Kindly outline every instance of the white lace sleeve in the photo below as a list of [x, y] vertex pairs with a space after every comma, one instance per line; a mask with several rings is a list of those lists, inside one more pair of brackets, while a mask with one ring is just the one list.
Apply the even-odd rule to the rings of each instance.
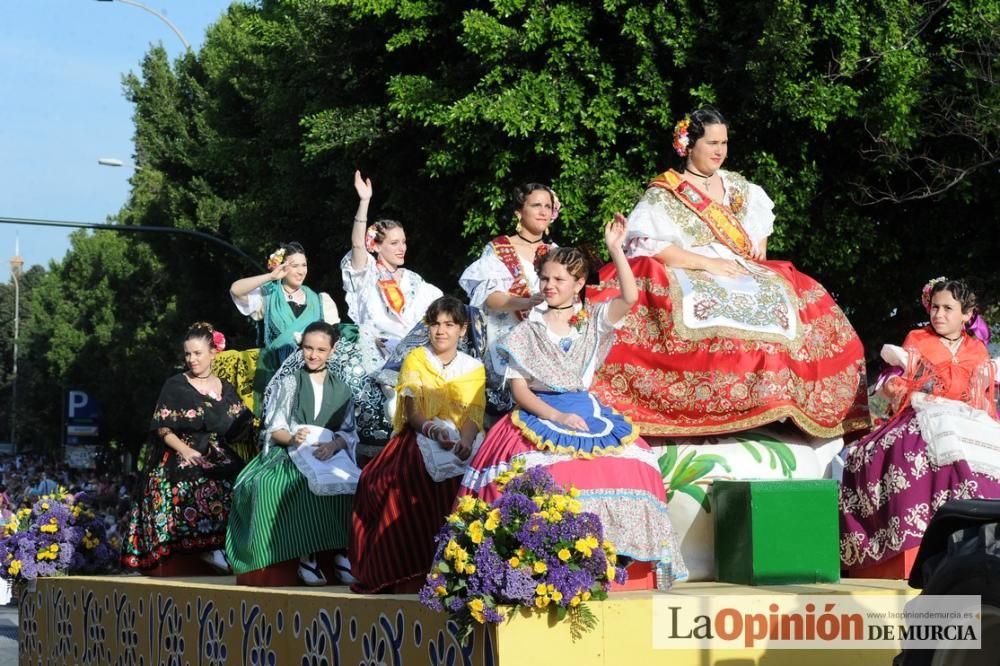
[[345, 292], [345, 298], [348, 308], [348, 316], [356, 323], [361, 324], [363, 317], [363, 302], [366, 283], [369, 278], [369, 274], [374, 267], [374, 263], [370, 255], [366, 255], [368, 259], [365, 267], [360, 270], [354, 270], [351, 262], [352, 254], [350, 250], [341, 261], [341, 270], [343, 287]]
[[486, 299], [493, 293], [507, 293], [514, 282], [514, 278], [496, 255], [491, 245], [487, 245], [480, 258], [466, 268], [459, 280], [459, 284], [467, 294], [471, 305], [483, 309]]
[[676, 245], [684, 248], [687, 244], [681, 230], [670, 218], [664, 205], [659, 201], [659, 197], [672, 195], [651, 187], [637, 204], [628, 217], [625, 246], [628, 256], [654, 256], [670, 245]]
[[887, 364], [896, 367], [905, 368], [908, 363], [909, 353], [904, 349], [896, 345], [884, 344], [881, 350], [881, 357]]
[[263, 315], [263, 297], [261, 289], [259, 287], [250, 291], [245, 297], [247, 302], [244, 303], [230, 292], [231, 299], [240, 313], [259, 321]]
[[273, 432], [283, 429], [292, 434], [295, 426], [292, 422], [291, 415], [291, 407], [294, 401], [293, 392], [297, 389], [295, 375], [281, 378], [271, 401], [265, 408], [265, 431], [269, 439]]
[[755, 246], [772, 233], [775, 216], [773, 212], [774, 203], [760, 186], [748, 182], [747, 203], [748, 209], [743, 222], [744, 229], [750, 237]]
[[621, 328], [625, 324], [629, 314], [627, 314], [614, 323], [610, 322], [608, 318], [609, 308], [610, 302], [604, 302], [596, 305], [594, 315], [597, 319], [599, 333], [601, 336], [611, 334], [616, 330]]
[[332, 325], [340, 322], [339, 312], [337, 307], [331, 296], [326, 292], [321, 292], [319, 295], [321, 303], [323, 321]]
[[508, 362], [508, 366], [505, 370], [504, 379], [506, 383], [514, 379], [522, 379], [530, 383], [532, 379], [531, 375], [520, 369], [512, 363]]
[[334, 435], [342, 437], [348, 446], [348, 450], [352, 459], [356, 459], [356, 448], [360, 440], [356, 429], [354, 403], [353, 398], [348, 401], [344, 420]]

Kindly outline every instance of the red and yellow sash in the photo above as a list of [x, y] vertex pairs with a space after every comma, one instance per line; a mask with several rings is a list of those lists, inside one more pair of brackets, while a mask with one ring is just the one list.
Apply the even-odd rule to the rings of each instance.
[[377, 284], [384, 301], [389, 308], [398, 315], [401, 315], [405, 305], [405, 297], [398, 283], [391, 273], [382, 266], [378, 261], [376, 265], [378, 273], [378, 279]]
[[[499, 236], [490, 242], [497, 257], [509, 271], [515, 281], [507, 292], [516, 297], [528, 298], [532, 295], [526, 279], [524, 276], [520, 260], [515, 248], [511, 242], [509, 236]], [[547, 243], [539, 243], [535, 250], [535, 260], [547, 254], [549, 249]], [[520, 311], [515, 313], [519, 320], [523, 320], [527, 315], [528, 311]]]
[[749, 257], [751, 249], [751, 241], [739, 220], [729, 207], [714, 201], [711, 197], [701, 191], [688, 181], [683, 179], [679, 173], [671, 168], [653, 180], [649, 185], [664, 189], [670, 192], [705, 223], [719, 241], [741, 256]]

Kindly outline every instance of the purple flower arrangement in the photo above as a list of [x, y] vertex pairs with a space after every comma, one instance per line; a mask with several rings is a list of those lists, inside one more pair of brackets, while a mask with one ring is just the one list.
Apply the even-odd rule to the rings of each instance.
[[584, 602], [605, 599], [613, 581], [625, 582], [625, 570], [618, 567], [615, 546], [603, 538], [603, 528], [598, 515], [582, 511], [576, 488], [562, 489], [542, 467], [525, 471], [518, 463], [496, 479], [502, 495], [491, 504], [469, 496], [460, 497], [437, 538], [438, 547], [432, 567], [419, 596], [422, 603], [433, 610], [448, 612], [460, 628], [460, 638], [467, 638], [476, 624], [499, 623], [505, 619], [504, 607], [532, 608], [553, 613], [561, 620], [568, 617], [574, 638], [597, 625], [596, 620]]
[[41, 576], [105, 573], [116, 568], [119, 554], [117, 550], [108, 540], [104, 523], [81, 501], [60, 489], [57, 493], [40, 497], [31, 508], [22, 508], [2, 528], [0, 539], [0, 578], [18, 582], [29, 581]]

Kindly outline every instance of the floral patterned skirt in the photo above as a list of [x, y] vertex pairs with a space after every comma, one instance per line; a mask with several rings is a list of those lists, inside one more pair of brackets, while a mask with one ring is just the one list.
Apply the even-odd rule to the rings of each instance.
[[667, 510], [665, 491], [656, 453], [640, 438], [615, 451], [591, 457], [564, 452], [556, 453], [541, 444], [535, 444], [526, 437], [522, 425], [515, 424], [509, 414], [493, 427], [473, 459], [462, 481], [461, 495], [475, 495], [489, 503], [500, 497], [495, 478], [512, 467], [514, 460], [520, 460], [526, 469], [541, 466], [563, 487], [575, 486], [580, 492], [579, 498], [584, 510], [598, 515], [602, 522], [605, 538], [614, 543], [619, 553], [637, 560], [652, 562], [660, 559], [664, 548], [670, 549], [675, 573], [679, 579], [686, 578], [687, 572]]
[[938, 467], [931, 462], [927, 454], [927, 445], [921, 434], [916, 415], [911, 407], [897, 418], [884, 424], [848, 449], [840, 496], [841, 561], [845, 569], [856, 570], [877, 565], [919, 544], [931, 518], [946, 501], [958, 499], [1000, 499], [1000, 479], [972, 471], [964, 459]]
[[132, 510], [122, 549], [122, 564], [128, 568], [141, 569], [154, 567], [175, 552], [195, 552], [212, 550], [224, 547], [227, 521], [230, 509], [232, 482], [228, 480], [201, 478], [173, 482], [168, 478], [167, 469], [170, 457], [177, 454], [167, 450], [157, 466], [150, 471], [144, 490]]
[[[740, 431], [789, 418], [808, 434], [829, 438], [868, 427], [863, 346], [845, 315], [822, 286], [784, 261], [759, 262], [782, 278], [794, 292], [801, 329], [794, 346], [763, 338], [755, 333], [731, 327], [704, 330], [702, 339], [687, 339], [675, 325], [668, 274], [660, 261], [647, 257], [629, 259], [641, 290], [638, 304], [617, 333], [616, 342], [590, 388], [600, 400], [632, 418], [644, 436], [707, 435]], [[610, 264], [601, 269], [599, 286], [588, 289], [588, 298], [595, 302], [610, 300], [620, 292], [614, 266]]]

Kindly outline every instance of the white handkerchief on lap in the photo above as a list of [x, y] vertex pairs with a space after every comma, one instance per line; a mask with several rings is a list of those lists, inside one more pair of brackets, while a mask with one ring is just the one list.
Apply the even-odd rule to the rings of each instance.
[[[472, 443], [472, 451], [467, 459], [462, 460], [451, 450], [442, 448], [439, 442], [429, 438], [419, 433], [415, 436], [427, 471], [433, 480], [439, 482], [454, 477], [464, 475], [469, 464], [476, 453], [484, 438], [484, 434], [480, 432]], [[450, 439], [457, 442], [460, 438], [460, 433], [453, 423], [447, 420], [434, 418], [432, 422], [439, 427], [447, 428]]]
[[334, 433], [328, 429], [317, 426], [300, 426], [309, 430], [306, 440], [296, 448], [288, 447], [289, 457], [307, 480], [310, 491], [317, 495], [355, 494], [361, 471], [347, 450], [339, 451], [327, 461], [319, 460], [313, 454], [318, 444], [333, 441]]

